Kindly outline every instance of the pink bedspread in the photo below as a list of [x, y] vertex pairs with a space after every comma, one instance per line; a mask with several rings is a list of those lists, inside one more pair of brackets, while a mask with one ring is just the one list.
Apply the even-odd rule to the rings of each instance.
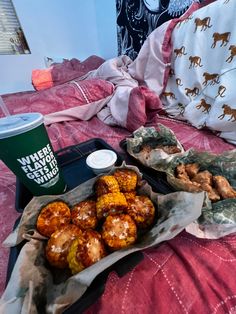
[[[183, 231], [182, 233], [172, 240], [162, 244], [157, 248], [144, 251], [144, 260], [131, 271], [120, 279], [115, 273], [111, 273], [107, 281], [104, 295], [89, 309], [88, 313], [154, 313], [212, 313], [231, 313], [236, 312], [236, 283], [233, 275], [236, 270], [236, 235], [231, 235], [218, 240], [209, 240], [197, 239]], [[121, 151], [118, 142], [130, 134], [126, 129], [106, 125], [94, 116], [90, 121], [75, 121], [55, 123], [47, 127], [50, 138], [55, 150], [93, 138], [101, 137], [118, 151]], [[236, 148], [234, 146], [225, 142], [208, 131], [198, 131], [189, 125], [169, 119], [164, 116], [155, 116], [147, 125], [154, 125], [158, 122], [162, 123], [171, 128], [186, 149], [194, 147], [200, 150], [209, 150], [215, 152], [219, 152]], [[0, 232], [0, 240], [3, 241], [12, 229], [15, 221], [19, 215], [14, 209], [15, 193], [15, 176], [0, 162], [0, 197], [1, 201]], [[0, 294], [4, 290], [9, 250], [1, 246], [0, 257]]]

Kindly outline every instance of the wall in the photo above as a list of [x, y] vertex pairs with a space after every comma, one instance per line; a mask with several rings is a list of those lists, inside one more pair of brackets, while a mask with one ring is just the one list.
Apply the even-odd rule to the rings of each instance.
[[31, 79], [31, 75], [32, 69], [41, 68], [45, 68], [44, 56], [54, 57], [75, 58], [82, 60], [93, 54], [109, 59], [117, 55], [116, 9], [115, 4], [115, 0], [72, 0], [68, 1], [64, 0], [13, 0], [14, 5], [31, 51], [31, 55], [0, 55], [0, 94], [8, 93], [27, 90], [32, 90]]

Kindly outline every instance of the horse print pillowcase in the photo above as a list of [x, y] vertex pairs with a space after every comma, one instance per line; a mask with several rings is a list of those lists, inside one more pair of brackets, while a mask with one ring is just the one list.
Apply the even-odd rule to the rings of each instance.
[[170, 115], [181, 120], [187, 120], [194, 126], [198, 128], [207, 127], [229, 142], [236, 144], [236, 91], [235, 87], [236, 83], [236, 26], [235, 22], [236, 0], [218, 0], [207, 6], [196, 11], [187, 18], [180, 21], [177, 25], [172, 34], [173, 49], [172, 54], [170, 74], [165, 90], [162, 94], [162, 101], [166, 111]]

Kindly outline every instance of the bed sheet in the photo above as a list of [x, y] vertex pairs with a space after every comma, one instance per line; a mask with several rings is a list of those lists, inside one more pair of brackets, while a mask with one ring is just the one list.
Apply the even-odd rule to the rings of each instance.
[[[236, 283], [232, 274], [236, 269], [236, 235], [233, 234], [218, 240], [205, 240], [196, 238], [184, 231], [180, 235], [154, 249], [144, 251], [144, 260], [130, 272], [120, 279], [114, 272], [110, 274], [106, 284], [105, 293], [86, 313], [148, 313], [155, 312], [166, 313], [193, 313], [197, 312], [206, 313], [223, 313], [236, 311]], [[96, 117], [88, 121], [75, 121], [56, 123], [47, 126], [49, 137], [55, 150], [85, 141], [91, 138], [102, 138], [116, 150], [122, 154], [119, 142], [131, 134], [126, 129], [118, 127], [112, 127], [105, 124]], [[200, 131], [185, 123], [160, 115], [155, 115], [153, 119], [146, 124], [149, 126], [161, 123], [171, 128], [186, 149], [194, 146], [196, 149], [217, 152], [234, 149], [236, 147], [225, 142], [208, 131]], [[0, 197], [1, 201], [0, 232], [0, 239], [1, 243], [11, 231], [16, 220], [19, 215], [15, 210], [15, 177], [4, 164], [0, 163]], [[1, 247], [0, 256], [0, 294], [4, 290], [9, 253], [9, 249]]]

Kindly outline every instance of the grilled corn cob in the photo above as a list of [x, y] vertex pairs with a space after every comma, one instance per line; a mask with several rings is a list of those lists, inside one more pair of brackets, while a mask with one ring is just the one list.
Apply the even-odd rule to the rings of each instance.
[[110, 175], [103, 175], [105, 176], [101, 176], [97, 181], [95, 187], [96, 193], [98, 197], [104, 194], [111, 193], [115, 193], [120, 192], [119, 186], [118, 182], [114, 176]]
[[121, 192], [129, 192], [135, 190], [137, 185], [138, 178], [136, 172], [132, 170], [126, 169], [118, 169], [116, 170], [115, 170], [114, 174], [113, 174], [116, 179], [118, 182], [120, 189]]
[[125, 197], [123, 193], [117, 192], [119, 193], [110, 193], [102, 195], [101, 196], [97, 198], [96, 206], [96, 210], [98, 219], [105, 217], [109, 214], [114, 214], [121, 213], [126, 209], [128, 205]]

